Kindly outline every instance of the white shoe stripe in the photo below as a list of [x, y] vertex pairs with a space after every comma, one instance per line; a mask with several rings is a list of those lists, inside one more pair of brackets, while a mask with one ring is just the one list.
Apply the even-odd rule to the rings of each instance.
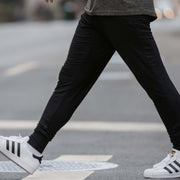
[[168, 165], [175, 171], [173, 172], [178, 172], [178, 170], [172, 163]]
[[178, 160], [175, 160], [174, 162], [180, 169], [180, 164]]
[[13, 141], [9, 140], [9, 149], [10, 153], [12, 149], [12, 142]]
[[180, 171], [180, 167], [178, 166], [173, 162], [171, 163], [178, 171], [179, 172]]
[[166, 167], [173, 173], [176, 171], [171, 167], [172, 166], [167, 165]]
[[168, 168], [170, 167], [164, 167], [165, 170], [171, 174], [173, 172]]

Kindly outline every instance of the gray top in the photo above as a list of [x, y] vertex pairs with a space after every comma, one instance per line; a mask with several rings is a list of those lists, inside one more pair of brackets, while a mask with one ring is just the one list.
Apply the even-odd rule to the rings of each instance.
[[86, 5], [85, 7], [85, 11], [90, 15], [101, 15], [105, 16], [114, 15], [145, 15], [156, 16], [154, 8], [154, 5], [153, 0], [88, 0]]

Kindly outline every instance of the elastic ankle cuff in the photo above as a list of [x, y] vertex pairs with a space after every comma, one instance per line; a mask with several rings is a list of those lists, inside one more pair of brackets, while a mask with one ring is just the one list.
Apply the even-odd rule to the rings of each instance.
[[28, 143], [35, 149], [39, 152], [42, 153], [43, 153], [43, 152], [45, 148], [49, 142], [49, 140], [43, 135], [39, 133], [35, 132], [29, 137], [29, 139]]

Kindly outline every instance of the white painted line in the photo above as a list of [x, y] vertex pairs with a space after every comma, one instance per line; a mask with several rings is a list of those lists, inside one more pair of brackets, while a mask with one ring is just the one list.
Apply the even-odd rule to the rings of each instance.
[[78, 122], [73, 122], [66, 125], [64, 129], [65, 130], [70, 130], [85, 131], [89, 130], [90, 131], [101, 131], [124, 132], [148, 132], [146, 131], [152, 132], [161, 131], [165, 131], [165, 130], [164, 126], [160, 123], [154, 123], [128, 122], [104, 122], [90, 121], [86, 122], [82, 121], [83, 122], [76, 121]]
[[[69, 131], [100, 131], [119, 132], [162, 132], [166, 131], [164, 126], [162, 123], [136, 122], [110, 122], [92, 121], [74, 121], [67, 123], [63, 128], [62, 130]], [[30, 130], [36, 127], [37, 121], [25, 120], [0, 120], [0, 129], [7, 129], [5, 130], [14, 129], [28, 129]]]
[[30, 61], [32, 62], [30, 62], [19, 64], [13, 67], [9, 68], [4, 72], [4, 76], [7, 77], [9, 77], [24, 73], [33, 69], [37, 68], [38, 66], [38, 62]]
[[[86, 161], [80, 161], [76, 160], [76, 161], [67, 160], [61, 161], [63, 160], [43, 160], [40, 166], [37, 171], [42, 172], [64, 172], [87, 171], [94, 171], [99, 170], [112, 169], [118, 167], [118, 165], [113, 163], [107, 162], [88, 161], [85, 160], [85, 157], [84, 160]], [[17, 166], [17, 165], [10, 161], [0, 161], [0, 172], [5, 172], [9, 173], [10, 172], [15, 172], [24, 173], [25, 171], [21, 168]], [[90, 160], [90, 155], [89, 158]]]
[[97, 161], [101, 162], [105, 161], [109, 161], [112, 157], [112, 155], [63, 155], [56, 159], [58, 161], [87, 161], [85, 162]]
[[126, 80], [133, 79], [133, 77], [132, 73], [124, 71], [125, 72], [104, 72], [100, 75], [99, 80]]
[[0, 120], [0, 129], [31, 129], [35, 127], [37, 123], [37, 121], [23, 120]]
[[[79, 171], [71, 172], [38, 172], [40, 171], [34, 173], [34, 174], [27, 177], [22, 180], [51, 180], [49, 179], [58, 180], [84, 180], [89, 176], [95, 172], [93, 171], [83, 171], [77, 172]], [[97, 161], [101, 162], [102, 161], [108, 161], [113, 156], [103, 155], [67, 155], [63, 155], [56, 159], [56, 161], [62, 161], [60, 160], [67, 161], [85, 161], [83, 162]]]
[[33, 174], [35, 175], [31, 175], [23, 179], [24, 180], [83, 180], [85, 179], [93, 173], [93, 171], [85, 171], [83, 172], [37, 172]]

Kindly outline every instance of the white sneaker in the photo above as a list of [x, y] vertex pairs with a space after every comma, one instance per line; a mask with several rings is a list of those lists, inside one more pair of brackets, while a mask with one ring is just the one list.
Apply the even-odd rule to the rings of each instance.
[[6, 137], [0, 136], [0, 152], [12, 161], [22, 168], [27, 172], [31, 174], [32, 174], [37, 170], [40, 165], [42, 159], [42, 155], [41, 157], [36, 156], [30, 152], [27, 142], [29, 139], [29, 137], [25, 137], [23, 138], [19, 136], [14, 136]]
[[173, 149], [171, 153], [167, 155], [168, 156], [159, 163], [154, 165], [153, 168], [149, 169], [146, 169], [144, 172], [144, 177], [147, 178], [176, 178], [180, 177], [180, 151]]

